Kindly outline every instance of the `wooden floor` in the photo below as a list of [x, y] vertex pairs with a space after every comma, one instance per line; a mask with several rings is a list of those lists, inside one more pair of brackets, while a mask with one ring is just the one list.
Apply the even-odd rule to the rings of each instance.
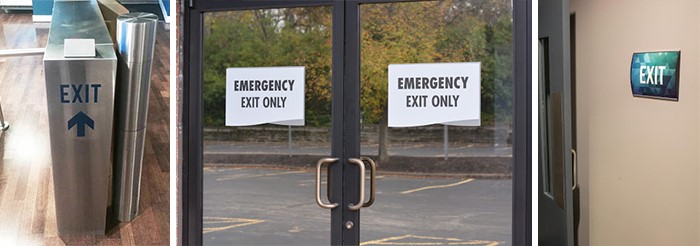
[[[24, 57], [0, 58], [0, 102], [6, 120], [11, 123], [8, 131], [0, 133], [0, 245], [44, 245], [87, 244], [161, 245], [169, 243], [169, 63], [169, 33], [160, 26], [158, 32], [153, 68], [146, 143], [141, 188], [140, 212], [137, 218], [130, 223], [122, 223], [105, 236], [76, 238], [71, 238], [64, 242], [57, 236], [48, 126], [45, 86], [42, 62], [42, 56]], [[34, 48], [45, 47], [49, 29], [38, 29], [33, 26], [30, 14], [8, 14], [0, 13], [0, 49]]]

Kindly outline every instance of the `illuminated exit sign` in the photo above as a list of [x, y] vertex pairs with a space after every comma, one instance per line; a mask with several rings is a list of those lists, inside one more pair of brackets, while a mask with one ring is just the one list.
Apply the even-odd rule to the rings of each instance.
[[632, 57], [630, 81], [633, 96], [654, 98], [677, 101], [679, 92], [680, 55], [680, 51], [664, 51], [662, 52], [646, 52], [634, 53]]

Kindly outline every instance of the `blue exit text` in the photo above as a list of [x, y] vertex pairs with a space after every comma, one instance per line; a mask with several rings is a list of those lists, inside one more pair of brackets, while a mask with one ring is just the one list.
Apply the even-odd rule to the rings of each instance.
[[98, 103], [99, 88], [101, 87], [101, 84], [60, 84], [60, 93], [61, 103]]

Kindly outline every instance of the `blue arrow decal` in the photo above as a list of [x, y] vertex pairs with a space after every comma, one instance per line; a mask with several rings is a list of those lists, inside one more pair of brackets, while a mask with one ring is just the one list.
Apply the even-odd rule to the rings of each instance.
[[94, 130], [94, 121], [88, 115], [81, 111], [80, 111], [68, 121], [68, 131], [72, 128], [77, 125], [77, 136], [80, 137], [84, 137], [85, 135], [86, 128], [85, 127], [86, 125], [92, 129]]

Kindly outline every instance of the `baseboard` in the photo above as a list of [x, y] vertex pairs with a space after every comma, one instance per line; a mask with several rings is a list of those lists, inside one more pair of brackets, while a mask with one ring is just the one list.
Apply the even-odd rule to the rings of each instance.
[[51, 22], [51, 15], [34, 15], [32, 16], [33, 22]]

